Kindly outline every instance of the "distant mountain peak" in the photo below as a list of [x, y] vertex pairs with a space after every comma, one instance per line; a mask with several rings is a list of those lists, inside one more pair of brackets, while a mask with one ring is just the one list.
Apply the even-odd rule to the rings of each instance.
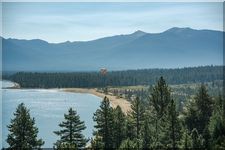
[[132, 35], [139, 36], [139, 37], [144, 35], [148, 33], [145, 32], [140, 30], [138, 30], [133, 33], [132, 34]]
[[165, 31], [166, 32], [171, 32], [178, 33], [186, 31], [194, 30], [194, 29], [187, 27], [182, 28], [180, 27], [175, 27], [171, 28]]
[[61, 43], [65, 44], [68, 44], [73, 43], [71, 41], [67, 40], [67, 41], [60, 43], [63, 44]]
[[40, 39], [31, 39], [33, 40], [29, 40], [32, 41], [36, 42], [49, 43], [47, 41]]
[[156, 33], [147, 33], [139, 30], [133, 33], [122, 35], [116, 35], [111, 37], [107, 37], [90, 41], [74, 42], [70, 43], [68, 42], [56, 44], [54, 43], [44, 43], [39, 40], [28, 40], [6, 39], [1, 41], [3, 46], [2, 50], [3, 70], [6, 71], [78, 71], [97, 70], [103, 66], [104, 66], [109, 70], [116, 70], [137, 69], [154, 67], [155, 68], [162, 67], [167, 68], [171, 68], [185, 66], [196, 66], [212, 64], [215, 65], [222, 65], [222, 59], [221, 54], [223, 54], [223, 32], [219, 31], [194, 29], [188, 28], [179, 28], [175, 27], [164, 32]]

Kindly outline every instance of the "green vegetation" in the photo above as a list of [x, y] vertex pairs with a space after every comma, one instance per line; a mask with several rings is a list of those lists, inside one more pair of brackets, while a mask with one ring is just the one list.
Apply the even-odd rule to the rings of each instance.
[[[156, 84], [141, 93], [133, 99], [131, 99], [131, 111], [126, 114], [124, 114], [119, 106], [116, 108], [111, 108], [109, 100], [106, 96], [101, 103], [100, 107], [94, 114], [93, 119], [96, 123], [90, 147], [94, 149], [107, 149], [111, 148], [118, 149], [225, 149], [225, 98], [221, 95], [210, 95], [207, 86], [202, 83], [194, 95], [189, 97], [190, 100], [185, 103], [181, 112], [172, 93], [172, 88], [168, 85], [163, 77], [160, 77]], [[84, 147], [87, 141], [82, 134], [81, 131], [85, 129], [84, 122], [80, 121], [79, 115], [77, 115], [76, 111], [69, 109], [69, 114], [65, 114], [65, 121], [64, 121], [58, 125], [64, 129], [54, 132], [62, 138], [55, 144], [60, 143], [62, 144], [56, 148], [61, 149], [67, 148], [74, 149], [80, 149]], [[15, 133], [19, 138], [21, 133], [22, 132], [18, 132], [19, 125], [15, 119], [9, 127], [10, 132], [9, 137], [13, 137]], [[11, 144], [8, 137], [7, 141], [12, 149], [22, 145], [17, 145]], [[39, 147], [44, 143], [40, 140], [36, 140], [39, 144], [35, 143], [34, 147]], [[18, 107], [16, 114], [20, 114], [21, 107], [25, 109], [23, 104]], [[35, 134], [27, 135], [36, 138], [37, 130], [35, 127]], [[25, 140], [23, 145], [28, 145], [30, 142]], [[29, 112], [25, 108], [26, 115], [29, 116]], [[25, 117], [25, 120], [30, 120], [29, 117]], [[33, 127], [34, 122], [32, 122]]]
[[[112, 87], [108, 87], [108, 94], [113, 95], [119, 98], [120, 97], [121, 98], [128, 99], [126, 100], [130, 101], [134, 100], [137, 96], [141, 97], [141, 100], [144, 101], [145, 104], [148, 104], [148, 100], [149, 94], [153, 89], [153, 87], [154, 85], [149, 86], [141, 85], [137, 86], [130, 86]], [[201, 83], [187, 83], [189, 84], [184, 84], [170, 85], [170, 92], [176, 104], [176, 108], [181, 112], [186, 104], [189, 100], [194, 98], [197, 93], [198, 89], [201, 87]], [[219, 81], [208, 82], [204, 83], [209, 95], [210, 95], [214, 98], [218, 96], [221, 92], [222, 94], [223, 86], [223, 81], [221, 80], [217, 80]], [[98, 91], [101, 92], [103, 91], [99, 88]]]
[[64, 114], [65, 121], [61, 122], [59, 125], [62, 129], [59, 131], [55, 131], [54, 133], [59, 136], [60, 136], [60, 140], [58, 140], [55, 144], [57, 149], [71, 148], [75, 148], [80, 149], [84, 148], [88, 140], [84, 138], [83, 134], [80, 132], [86, 128], [83, 121], [80, 121], [80, 118], [76, 111], [71, 108], [68, 110], [68, 114]]
[[[191, 97], [191, 99], [184, 107], [184, 111], [178, 111], [175, 101], [171, 94], [171, 88], [166, 84], [165, 80], [161, 77], [156, 84], [149, 90], [147, 103], [138, 96], [135, 99], [131, 100], [131, 111], [125, 116], [126, 123], [125, 128], [126, 132], [125, 137], [121, 144], [110, 148], [121, 149], [225, 149], [225, 110], [225, 102], [221, 95], [217, 98], [214, 98], [209, 95], [205, 85], [202, 84], [199, 88], [194, 97]], [[96, 115], [101, 118], [103, 115], [102, 122], [95, 120], [97, 129], [102, 125], [101, 131], [107, 131], [107, 133], [113, 133], [113, 125], [115, 116], [111, 115], [115, 110], [110, 107], [106, 96], [102, 103], [100, 110], [106, 110], [105, 115], [101, 114]], [[96, 141], [104, 143], [108, 141], [107, 137], [102, 137], [107, 134], [98, 134]], [[93, 148], [97, 148], [105, 149], [109, 148], [108, 145], [102, 144], [98, 147], [95, 141], [92, 145]], [[111, 134], [111, 145], [113, 145], [114, 134]], [[101, 107], [106, 103], [108, 103], [107, 107]], [[108, 124], [103, 122], [107, 120]]]
[[21, 87], [26, 88], [55, 88], [78, 87], [89, 88], [94, 87], [117, 86], [125, 86], [148, 85], [153, 85], [158, 78], [162, 76], [167, 80], [168, 84], [176, 84], [199, 83], [211, 82], [223, 79], [223, 66], [205, 66], [203, 67], [193, 67], [178, 69], [146, 69], [138, 70], [116, 71], [109, 72], [105, 75], [100, 74], [102, 73], [96, 72], [85, 72], [63, 73], [41, 73], [21, 72], [8, 76], [4, 75], [2, 79], [7, 79], [15, 82], [20, 84]]
[[103, 147], [106, 148], [113, 148], [115, 139], [114, 139], [112, 135], [113, 135], [113, 110], [111, 106], [110, 108], [110, 103], [107, 97], [105, 97], [100, 106], [100, 110], [99, 108], [94, 115], [93, 120], [98, 124], [94, 127], [98, 130], [94, 132], [94, 136], [101, 137], [101, 140], [98, 142], [102, 142]]
[[26, 106], [22, 103], [18, 105], [18, 106], [15, 113], [14, 114], [15, 118], [11, 120], [11, 122], [9, 126], [8, 124], [9, 133], [6, 141], [9, 145], [10, 149], [39, 149], [44, 143], [45, 142], [41, 140], [43, 139], [37, 139], [38, 129], [35, 125], [35, 119], [30, 117], [29, 110], [25, 107]]
[[119, 106], [118, 106], [114, 109], [113, 120], [113, 134], [115, 138], [114, 145], [114, 147], [119, 147], [121, 145], [122, 141], [126, 139], [126, 118], [125, 114], [124, 114]]

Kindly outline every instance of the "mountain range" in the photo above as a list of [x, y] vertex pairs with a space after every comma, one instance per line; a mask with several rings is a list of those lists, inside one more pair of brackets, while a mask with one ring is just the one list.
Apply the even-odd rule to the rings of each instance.
[[38, 39], [29, 40], [17, 39], [11, 39], [13, 38], [6, 39], [2, 37], [2, 47], [3, 71], [96, 71], [103, 67], [109, 70], [124, 70], [131, 69], [154, 68], [172, 68], [209, 65], [223, 65], [223, 31], [205, 30], [197, 30], [189, 28], [179, 28], [175, 27], [160, 33], [148, 33], [141, 31], [137, 31], [131, 34], [106, 37], [90, 41], [80, 41], [70, 42], [70, 41], [59, 43], [49, 43], [46, 41]]

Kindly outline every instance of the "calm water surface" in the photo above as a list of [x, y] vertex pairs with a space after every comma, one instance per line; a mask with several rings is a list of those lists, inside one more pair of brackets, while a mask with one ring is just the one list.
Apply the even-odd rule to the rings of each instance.
[[38, 136], [42, 138], [45, 142], [44, 148], [51, 148], [53, 144], [59, 138], [52, 132], [60, 129], [58, 125], [64, 118], [64, 113], [67, 113], [68, 109], [71, 107], [77, 110], [78, 115], [79, 114], [82, 121], [85, 121], [86, 129], [83, 133], [87, 138], [91, 138], [94, 127], [94, 123], [92, 118], [94, 113], [98, 108], [100, 104], [101, 99], [99, 97], [89, 94], [71, 93], [65, 92], [58, 90], [32, 89], [4, 89], [2, 90], [3, 122], [2, 126], [3, 130], [3, 147], [7, 147], [8, 145], [5, 140], [7, 138], [8, 130], [6, 126], [10, 123], [10, 118], [14, 118], [13, 113], [18, 105], [23, 102], [30, 110], [32, 117], [35, 117], [37, 127], [39, 128], [39, 132]]

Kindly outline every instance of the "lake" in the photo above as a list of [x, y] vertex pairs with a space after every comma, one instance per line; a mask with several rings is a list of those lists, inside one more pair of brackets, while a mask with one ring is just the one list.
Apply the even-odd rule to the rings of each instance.
[[[3, 141], [3, 147], [9, 146], [5, 140], [8, 134], [8, 129], [6, 126], [10, 123], [10, 119], [14, 118], [13, 113], [18, 105], [23, 102], [28, 109], [29, 107], [31, 116], [35, 118], [36, 124], [39, 130], [38, 137], [41, 137], [45, 142], [44, 148], [52, 148], [53, 144], [57, 141], [58, 137], [52, 132], [59, 130], [58, 124], [64, 119], [64, 113], [67, 113], [69, 108], [71, 107], [77, 110], [77, 112], [80, 116], [81, 121], [85, 121], [86, 128], [83, 133], [86, 138], [91, 138], [94, 129], [93, 114], [100, 106], [101, 98], [91, 94], [75, 93], [64, 92], [60, 90], [54, 89], [10, 89], [2, 89], [2, 110], [3, 114], [2, 121], [3, 121], [2, 125], [3, 137], [2, 135]], [[11, 83], [7, 83], [6, 85], [11, 85]]]

